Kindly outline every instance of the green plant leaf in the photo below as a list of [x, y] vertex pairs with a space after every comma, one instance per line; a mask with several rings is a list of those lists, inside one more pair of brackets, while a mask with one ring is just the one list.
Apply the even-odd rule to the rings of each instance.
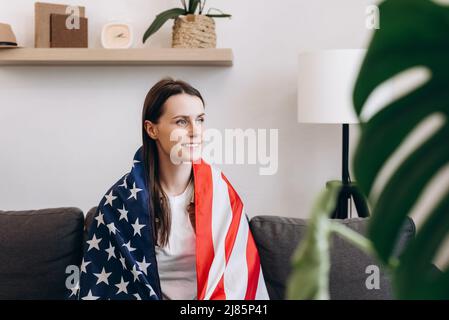
[[200, 4], [200, 0], [190, 0], [189, 2], [189, 6], [188, 13], [191, 14], [195, 14], [195, 13], [197, 9], [199, 4]]
[[186, 0], [181, 0], [181, 4], [182, 4], [184, 10], [187, 11], [187, 9]]
[[337, 199], [342, 186], [341, 182], [335, 181], [331, 181], [316, 200], [305, 236], [301, 241], [301, 245], [297, 248], [293, 256], [292, 263], [293, 269], [288, 281], [287, 294], [287, 299], [329, 299], [329, 292], [328, 288], [330, 264], [330, 238], [332, 233], [336, 233], [356, 246], [365, 252], [373, 254], [371, 243], [364, 237], [358, 233], [337, 222], [336, 220], [330, 220], [329, 215], [334, 209], [337, 203]]
[[[230, 18], [233, 17], [229, 14], [227, 14], [220, 10], [216, 8], [210, 8], [207, 13], [206, 16], [214, 18], [214, 17], [219, 18], [226, 17]], [[217, 13], [211, 13], [209, 12], [214, 11], [219, 12]]]
[[330, 262], [329, 249], [329, 240], [331, 229], [330, 224], [329, 215], [335, 207], [340, 189], [340, 185], [336, 184], [330, 184], [327, 189], [322, 192], [316, 200], [305, 236], [296, 250], [293, 256], [293, 269], [288, 281], [287, 294], [287, 299], [329, 299], [328, 281], [329, 277]]
[[[361, 136], [355, 153], [353, 166], [356, 179], [363, 192], [367, 195], [371, 194], [373, 186], [383, 167], [414, 129], [430, 115], [442, 115], [445, 119], [444, 124], [433, 135], [414, 150], [389, 179], [373, 206], [373, 210], [368, 232], [379, 258], [386, 264], [390, 264], [395, 245], [406, 218], [430, 182], [443, 167], [449, 163], [449, 149], [446, 144], [449, 139], [449, 125], [447, 120], [449, 113], [449, 92], [446, 87], [449, 82], [449, 40], [446, 33], [449, 28], [449, 7], [440, 5], [428, 0], [388, 0], [379, 5], [380, 17], [380, 29], [375, 33], [357, 79], [354, 91], [354, 106], [359, 117], [370, 94], [385, 81], [404, 71], [417, 67], [422, 67], [428, 70], [431, 75], [429, 80], [420, 87], [393, 102], [381, 110], [361, 126]], [[449, 292], [440, 288], [449, 288], [449, 275], [430, 272], [433, 267], [431, 263], [438, 247], [449, 230], [445, 198], [449, 198], [449, 192], [435, 202], [435, 209], [424, 224], [436, 228], [435, 221], [439, 221], [438, 234], [434, 234], [430, 227], [424, 227], [405, 250], [394, 273], [394, 285], [399, 298], [449, 298]]]
[[375, 257], [375, 252], [371, 242], [367, 238], [355, 231], [338, 222], [338, 220], [331, 220], [330, 228], [331, 226], [331, 231], [337, 234], [344, 239], [368, 255]]
[[213, 18], [228, 18], [233, 17], [229, 14], [206, 14], [206, 16]]
[[170, 19], [172, 19], [176, 18], [181, 15], [185, 15], [186, 11], [184, 9], [180, 8], [175, 8], [163, 12], [157, 15], [155, 19], [150, 26], [146, 31], [144, 34], [143, 39], [143, 43], [152, 35], [156, 32]]
[[358, 212], [359, 217], [369, 217], [370, 213], [369, 214], [370, 211], [368, 207], [368, 202], [366, 198], [359, 188], [355, 183], [352, 183], [351, 191], [353, 198], [353, 200], [357, 209], [357, 214]]
[[406, 299], [439, 299], [449, 297], [449, 288], [448, 283], [449, 272], [447, 271], [443, 274], [435, 271], [435, 267], [432, 264], [432, 259], [437, 252], [445, 238], [449, 227], [449, 198], [445, 198], [437, 208], [435, 208], [427, 221], [422, 227], [416, 238], [412, 240], [401, 257], [401, 262], [394, 275], [395, 287], [397, 291], [397, 295]]

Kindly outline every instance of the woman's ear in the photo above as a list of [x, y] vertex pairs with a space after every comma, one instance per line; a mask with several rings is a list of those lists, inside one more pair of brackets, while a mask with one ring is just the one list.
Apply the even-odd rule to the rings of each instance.
[[158, 131], [155, 125], [151, 121], [147, 120], [146, 119], [144, 123], [145, 129], [145, 130], [151, 139], [156, 140], [158, 136]]

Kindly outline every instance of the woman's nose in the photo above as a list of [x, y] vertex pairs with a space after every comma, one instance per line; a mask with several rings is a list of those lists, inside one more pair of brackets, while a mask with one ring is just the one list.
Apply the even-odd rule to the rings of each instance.
[[194, 137], [200, 134], [202, 129], [200, 124], [194, 123], [196, 122], [191, 122], [189, 133], [190, 135]]

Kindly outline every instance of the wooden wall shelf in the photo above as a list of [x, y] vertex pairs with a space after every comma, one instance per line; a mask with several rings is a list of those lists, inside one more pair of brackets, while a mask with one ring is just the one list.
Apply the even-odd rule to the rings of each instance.
[[87, 48], [15, 48], [13, 49], [0, 49], [0, 65], [162, 65], [195, 66], [232, 66], [233, 62], [233, 56], [232, 49], [223, 48], [217, 49], [191, 49], [169, 48], [119, 49]]

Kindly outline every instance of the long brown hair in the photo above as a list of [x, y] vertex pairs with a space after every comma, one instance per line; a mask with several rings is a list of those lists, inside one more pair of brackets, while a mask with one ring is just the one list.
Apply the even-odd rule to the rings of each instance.
[[[148, 120], [153, 123], [157, 123], [164, 112], [164, 105], [168, 98], [175, 95], [185, 93], [200, 98], [204, 105], [204, 101], [199, 91], [186, 82], [169, 78], [164, 78], [155, 84], [148, 93], [145, 99], [142, 116], [142, 130], [144, 167], [147, 187], [150, 195], [149, 200], [150, 220], [153, 225], [153, 236], [156, 245], [164, 247], [168, 244], [171, 226], [171, 216], [168, 199], [160, 184], [159, 173], [159, 162], [157, 146], [155, 140], [149, 137], [145, 129], [145, 121]], [[191, 223], [195, 229], [194, 206], [190, 203], [188, 210]]]

